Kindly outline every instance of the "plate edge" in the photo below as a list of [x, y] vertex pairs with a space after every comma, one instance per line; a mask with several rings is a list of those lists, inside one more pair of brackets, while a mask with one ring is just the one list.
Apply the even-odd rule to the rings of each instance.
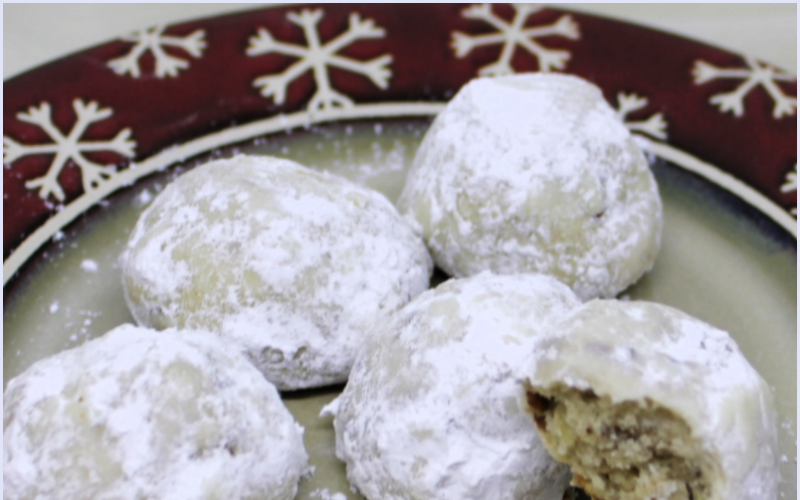
[[[212, 133], [169, 148], [139, 162], [133, 163], [111, 181], [103, 184], [100, 188], [82, 195], [40, 226], [19, 245], [3, 264], [3, 287], [46, 241], [95, 204], [119, 189], [130, 186], [138, 179], [177, 163], [221, 147], [251, 139], [271, 133], [333, 121], [353, 119], [433, 116], [446, 107], [446, 102], [390, 102], [374, 104], [357, 104], [351, 107], [319, 111], [302, 111], [289, 114], [282, 114]], [[751, 187], [715, 166], [667, 144], [653, 141], [636, 134], [646, 141], [646, 146], [652, 153], [702, 177], [732, 193], [764, 214], [797, 238], [797, 221], [774, 202]]]

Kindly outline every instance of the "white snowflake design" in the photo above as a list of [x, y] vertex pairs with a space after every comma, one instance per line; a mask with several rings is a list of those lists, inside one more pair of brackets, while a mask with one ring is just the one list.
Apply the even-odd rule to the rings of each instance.
[[667, 136], [666, 129], [667, 125], [661, 112], [651, 115], [648, 119], [639, 121], [627, 120], [629, 114], [644, 108], [648, 105], [648, 99], [636, 94], [629, 94], [620, 92], [617, 96], [617, 104], [618, 102], [617, 114], [629, 130], [646, 134], [660, 140], [666, 140]]
[[359, 39], [372, 39], [385, 37], [385, 29], [376, 26], [372, 19], [362, 19], [358, 13], [350, 14], [348, 30], [326, 43], [321, 43], [316, 26], [324, 14], [320, 9], [310, 10], [305, 9], [299, 13], [291, 12], [286, 15], [287, 19], [303, 29], [307, 46], [296, 45], [275, 40], [265, 28], [259, 29], [257, 35], [250, 38], [250, 43], [246, 53], [250, 56], [277, 53], [301, 59], [279, 74], [259, 76], [252, 84], [261, 89], [261, 93], [265, 98], [273, 97], [276, 104], [283, 104], [289, 84], [308, 70], [312, 70], [318, 88], [308, 104], [308, 110], [329, 109], [335, 107], [350, 107], [354, 104], [350, 98], [334, 90], [331, 85], [328, 74], [327, 66], [335, 67], [366, 76], [379, 88], [386, 89], [391, 75], [390, 65], [393, 56], [386, 54], [369, 61], [360, 61], [338, 55], [338, 51]]
[[96, 102], [85, 103], [80, 99], [75, 99], [72, 104], [78, 118], [66, 137], [52, 122], [50, 103], [46, 102], [29, 108], [27, 112], [17, 113], [18, 120], [38, 126], [52, 139], [53, 143], [37, 144], [21, 144], [8, 137], [3, 136], [3, 163], [8, 166], [23, 156], [43, 154], [56, 154], [47, 172], [43, 177], [30, 180], [24, 185], [29, 189], [38, 189], [40, 198], [47, 199], [51, 194], [61, 201], [66, 197], [58, 181], [58, 176], [70, 159], [81, 169], [82, 182], [85, 193], [98, 187], [116, 174], [114, 165], [100, 165], [91, 161], [83, 155], [87, 152], [112, 151], [125, 157], [133, 157], [136, 143], [130, 139], [131, 132], [129, 128], [122, 129], [112, 140], [90, 141], [79, 141], [91, 124], [104, 120], [112, 115], [112, 110], [108, 108], [100, 108]]
[[206, 47], [204, 30], [198, 30], [183, 37], [168, 35], [164, 34], [165, 26], [161, 25], [149, 29], [137, 31], [130, 35], [121, 38], [121, 40], [134, 43], [134, 45], [126, 55], [109, 61], [108, 66], [116, 73], [120, 75], [130, 74], [133, 78], [139, 78], [141, 74], [139, 59], [148, 51], [152, 52], [156, 64], [155, 73], [158, 78], [171, 77], [176, 77], [180, 71], [188, 68], [189, 64], [187, 60], [171, 55], [165, 51], [166, 46], [182, 49], [194, 58], [199, 58]]
[[456, 57], [463, 58], [476, 47], [487, 45], [503, 44], [499, 60], [480, 69], [479, 76], [497, 76], [515, 73], [510, 61], [517, 46], [521, 47], [538, 59], [539, 71], [562, 70], [571, 56], [569, 51], [549, 49], [536, 42], [536, 38], [556, 35], [572, 39], [578, 39], [580, 35], [577, 25], [569, 14], [562, 16], [553, 24], [527, 28], [525, 24], [529, 17], [544, 8], [539, 5], [514, 4], [515, 16], [510, 23], [497, 16], [489, 3], [469, 6], [461, 13], [465, 18], [483, 20], [498, 30], [494, 34], [470, 35], [460, 32], [453, 32], [452, 44]]
[[[786, 179], [785, 183], [781, 187], [781, 192], [787, 193], [792, 192], [796, 192], [798, 187], [798, 183], [797, 164], [795, 164], [794, 169], [787, 173]], [[790, 211], [793, 215], [797, 216], [797, 207], [795, 207]]]
[[776, 82], [780, 81], [789, 82], [797, 80], [794, 76], [779, 71], [771, 66], [760, 63], [751, 57], [745, 57], [747, 68], [720, 68], [701, 60], [696, 61], [692, 71], [695, 84], [701, 85], [709, 81], [717, 79], [731, 79], [744, 80], [734, 91], [716, 94], [712, 96], [709, 102], [718, 106], [721, 112], [730, 112], [739, 117], [744, 114], [744, 97], [757, 86], [762, 86], [772, 98], [775, 104], [772, 115], [775, 119], [796, 114], [797, 99], [784, 94]]

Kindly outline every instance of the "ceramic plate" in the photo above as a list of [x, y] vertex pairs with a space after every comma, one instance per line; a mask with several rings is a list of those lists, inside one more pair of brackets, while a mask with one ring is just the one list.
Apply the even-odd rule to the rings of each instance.
[[[622, 295], [673, 305], [729, 331], [775, 391], [780, 423], [782, 495], [796, 495], [796, 279], [796, 77], [758, 61], [655, 31], [599, 18], [540, 7], [495, 5], [326, 5], [267, 9], [145, 30], [56, 61], [4, 83], [4, 383], [39, 358], [86, 341], [132, 319], [124, 304], [117, 257], [139, 214], [171, 179], [206, 159], [244, 152], [282, 156], [347, 176], [396, 198], [417, 146], [432, 118], [462, 85], [475, 76], [534, 71], [558, 71], [579, 75], [597, 84], [628, 127], [645, 141], [666, 208], [663, 247], [653, 271]], [[338, 492], [355, 499], [334, 456], [332, 423], [316, 414], [341, 388], [285, 394], [286, 403], [306, 428], [305, 440], [317, 473], [302, 483], [299, 498], [320, 498]]]

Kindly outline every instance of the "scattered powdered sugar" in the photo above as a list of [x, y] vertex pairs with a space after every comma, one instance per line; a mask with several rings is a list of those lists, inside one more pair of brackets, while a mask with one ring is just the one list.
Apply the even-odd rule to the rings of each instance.
[[747, 361], [737, 345], [727, 333], [675, 309], [655, 303], [631, 301], [594, 300], [576, 309], [553, 327], [551, 336], [537, 344], [529, 372], [532, 387], [546, 389], [558, 383], [580, 390], [590, 390], [599, 396], [609, 396], [613, 402], [648, 400], [675, 413], [689, 425], [693, 436], [714, 456], [723, 472], [724, 483], [713, 486], [718, 497], [756, 500], [775, 497], [778, 470], [777, 433], [771, 390]]
[[9, 382], [4, 398], [4, 495], [9, 498], [45, 498], [53, 500], [88, 498], [202, 500], [216, 498], [259, 498], [279, 500], [294, 497], [300, 477], [306, 472], [308, 458], [302, 443], [302, 431], [284, 406], [277, 391], [241, 355], [231, 352], [213, 336], [197, 332], [155, 331], [124, 325], [106, 335], [37, 363]]
[[797, 436], [796, 435], [794, 428], [794, 422], [790, 420], [787, 420], [781, 423], [781, 427], [789, 436], [793, 437]]
[[349, 481], [368, 498], [398, 500], [413, 497], [435, 500], [491, 498], [561, 500], [568, 478], [568, 470], [551, 459], [541, 443], [532, 420], [522, 409], [522, 388], [518, 381], [524, 358], [535, 338], [545, 334], [548, 326], [581, 303], [569, 288], [550, 277], [539, 275], [500, 276], [485, 273], [469, 278], [449, 281], [421, 295], [394, 315], [366, 346], [357, 359], [343, 394], [322, 412], [334, 416], [337, 456], [346, 462]]
[[347, 496], [343, 493], [339, 492], [332, 493], [326, 488], [323, 488], [312, 491], [308, 496], [313, 499], [328, 500], [347, 500]]
[[329, 174], [312, 171], [290, 161], [273, 158], [241, 156], [209, 163], [181, 176], [160, 194], [142, 215], [121, 259], [128, 306], [139, 323], [160, 328], [171, 327], [208, 329], [236, 343], [278, 388], [289, 390], [344, 382], [358, 347], [383, 318], [428, 287], [433, 264], [422, 240], [408, 227], [388, 200], [378, 193]]
[[85, 259], [81, 262], [80, 267], [83, 271], [94, 274], [98, 272], [99, 266], [96, 261], [89, 259]]
[[135, 199], [135, 203], [139, 206], [145, 206], [151, 202], [153, 198], [153, 195], [149, 189], [145, 187]]
[[477, 79], [464, 86], [437, 117], [420, 146], [398, 205], [405, 217], [411, 219], [428, 244], [438, 266], [453, 276], [468, 276], [486, 269], [502, 274], [540, 272], [553, 275], [568, 284], [583, 298], [614, 295], [634, 282], [653, 265], [660, 243], [662, 209], [657, 187], [644, 156], [597, 87], [571, 75], [531, 74]]

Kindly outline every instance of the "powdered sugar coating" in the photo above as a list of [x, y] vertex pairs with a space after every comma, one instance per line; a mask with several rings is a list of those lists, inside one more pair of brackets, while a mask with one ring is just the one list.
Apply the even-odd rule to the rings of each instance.
[[124, 324], [102, 337], [37, 363], [9, 382], [4, 397], [4, 499], [93, 500], [138, 500], [142, 499], [181, 500], [243, 499], [288, 500], [294, 498], [300, 477], [306, 473], [308, 458], [302, 443], [302, 430], [284, 406], [276, 389], [239, 353], [229, 351], [214, 336], [197, 332], [155, 331]]
[[158, 328], [171, 327], [208, 329], [239, 345], [266, 376], [282, 390], [321, 386], [345, 381], [358, 347], [376, 322], [427, 288], [433, 264], [424, 244], [403, 221], [392, 204], [380, 194], [329, 174], [312, 171], [286, 159], [241, 156], [215, 161], [184, 174], [164, 190], [141, 217], [121, 258], [126, 296], [133, 315], [140, 324]]
[[397, 312], [359, 355], [343, 394], [326, 410], [335, 415], [336, 455], [347, 464], [347, 477], [369, 500], [444, 499], [516, 499], [561, 500], [569, 478], [568, 469], [552, 460], [544, 448], [529, 415], [523, 409], [524, 392], [518, 381], [522, 361], [535, 338], [543, 333], [551, 323], [579, 305], [579, 300], [569, 288], [550, 277], [539, 275], [498, 276], [486, 272], [470, 278], [449, 281], [425, 293]]
[[532, 386], [545, 389], [558, 382], [579, 390], [590, 390], [600, 397], [607, 396], [614, 402], [650, 400], [672, 411], [688, 424], [693, 434], [718, 461], [725, 479], [713, 485], [713, 499], [758, 500], [777, 498], [778, 468], [776, 421], [771, 392], [767, 384], [751, 366], [727, 333], [668, 306], [645, 302], [622, 302], [611, 300], [596, 300], [581, 306], [554, 327], [555, 334], [538, 344], [528, 369]]
[[635, 281], [653, 265], [660, 243], [662, 209], [657, 187], [643, 153], [595, 86], [577, 77], [554, 74], [520, 74], [510, 76], [476, 79], [464, 86], [435, 120], [418, 151], [398, 206], [403, 214], [417, 225], [439, 267], [449, 274], [461, 278], [489, 269], [496, 273], [539, 272], [555, 276], [572, 287], [583, 299], [614, 296]]

